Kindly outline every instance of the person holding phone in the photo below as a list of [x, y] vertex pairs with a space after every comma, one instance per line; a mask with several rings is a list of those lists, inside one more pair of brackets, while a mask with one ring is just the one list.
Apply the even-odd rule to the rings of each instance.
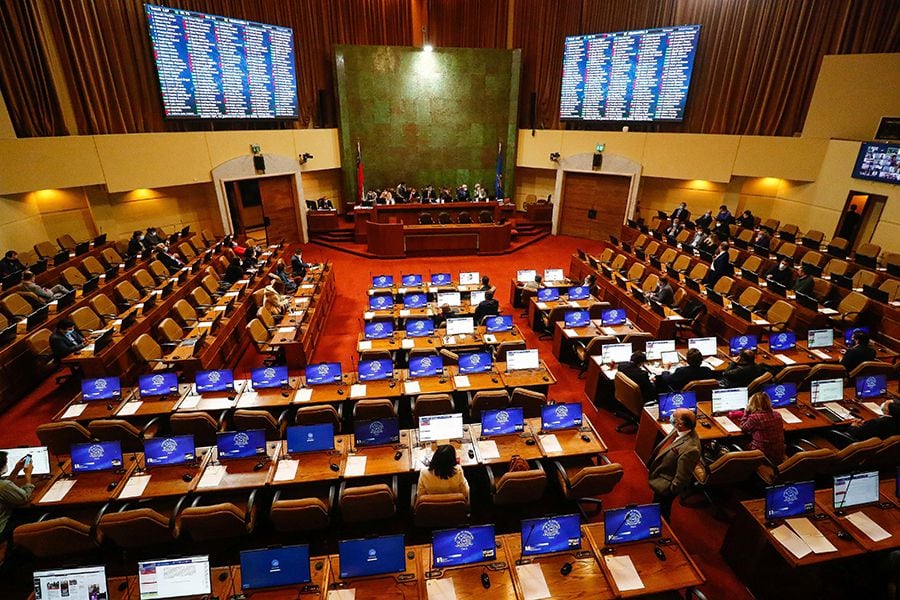
[[[9, 525], [13, 510], [17, 507], [26, 505], [31, 499], [34, 488], [32, 481], [33, 466], [30, 455], [19, 460], [12, 468], [6, 478], [0, 479], [0, 539], [6, 539], [12, 529]], [[5, 452], [0, 451], [0, 472], [5, 472], [9, 455]], [[25, 483], [20, 487], [15, 481], [21, 472]]]

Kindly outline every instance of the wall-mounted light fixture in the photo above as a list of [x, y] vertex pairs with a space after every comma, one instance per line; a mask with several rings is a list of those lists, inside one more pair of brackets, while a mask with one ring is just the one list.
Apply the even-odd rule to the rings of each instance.
[[309, 153], [303, 153], [299, 155], [299, 164], [302, 165], [306, 164], [308, 161], [313, 159], [314, 158], [313, 154]]

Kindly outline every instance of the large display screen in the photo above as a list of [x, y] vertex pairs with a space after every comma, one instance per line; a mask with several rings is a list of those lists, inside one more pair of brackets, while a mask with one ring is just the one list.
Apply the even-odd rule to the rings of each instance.
[[146, 4], [146, 11], [166, 118], [221, 119], [296, 119], [298, 115], [297, 84], [292, 30], [288, 28]]
[[604, 121], [666, 121], [675, 122], [683, 120], [686, 102], [692, 71], [700, 25], [682, 26], [566, 37], [565, 42], [561, 91], [560, 116], [562, 120]]
[[852, 174], [854, 178], [885, 182], [896, 184], [900, 183], [900, 144], [892, 143], [871, 143], [865, 142], [861, 144], [857, 160]]

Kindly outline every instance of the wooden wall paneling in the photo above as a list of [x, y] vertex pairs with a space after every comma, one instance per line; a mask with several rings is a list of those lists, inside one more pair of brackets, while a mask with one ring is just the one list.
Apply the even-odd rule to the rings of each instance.
[[264, 216], [268, 219], [267, 234], [270, 243], [276, 243], [283, 239], [287, 243], [298, 243], [302, 241], [301, 225], [298, 215], [296, 192], [293, 176], [285, 175], [286, 176], [264, 177], [259, 179], [260, 195], [262, 200]]
[[[569, 172], [564, 175], [561, 214], [559, 225], [559, 234], [598, 240], [606, 240], [609, 234], [618, 235], [621, 225], [624, 221], [628, 200], [631, 178], [626, 176]], [[588, 219], [588, 212], [591, 208], [598, 212], [595, 219]]]

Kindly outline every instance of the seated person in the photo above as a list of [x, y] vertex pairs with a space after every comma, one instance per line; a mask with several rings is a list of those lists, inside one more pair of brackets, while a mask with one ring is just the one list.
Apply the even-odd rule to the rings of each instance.
[[54, 331], [49, 338], [49, 342], [52, 354], [58, 361], [79, 350], [85, 346], [85, 340], [81, 333], [77, 330], [73, 321], [63, 318], [57, 325]]
[[585, 286], [590, 288], [593, 294], [593, 287], [596, 282], [596, 276], [592, 273], [588, 273], [585, 277], [581, 283], [581, 286]]
[[476, 183], [474, 187], [472, 196], [472, 200], [478, 202], [488, 201], [488, 196], [486, 190], [482, 187], [480, 183]]
[[445, 304], [440, 307], [440, 312], [436, 315], [435, 320], [435, 328], [441, 328], [446, 326], [447, 319], [456, 317], [459, 315], [447, 304]]
[[489, 276], [485, 275], [481, 277], [481, 285], [479, 289], [485, 291], [494, 289], [490, 282]]
[[157, 231], [154, 227], [148, 227], [145, 234], [143, 242], [146, 250], [154, 247], [158, 244], [164, 242], [164, 239], [158, 236]]
[[718, 213], [715, 218], [718, 223], [723, 223], [726, 225], [731, 224], [734, 220], [733, 216], [726, 205], [721, 205]]
[[741, 431], [752, 438], [746, 450], [761, 450], [772, 465], [779, 465], [785, 458], [784, 422], [781, 416], [773, 410], [769, 396], [764, 392], [757, 392], [749, 398], [747, 408], [740, 422]]
[[470, 195], [466, 184], [463, 184], [457, 188], [456, 195], [456, 200], [461, 202], [466, 201], [466, 202], [470, 200]]
[[649, 372], [642, 367], [646, 361], [646, 356], [644, 352], [638, 351], [631, 354], [630, 361], [617, 364], [617, 370], [638, 385], [641, 391], [645, 404], [656, 402], [656, 390], [654, 385], [651, 381]]
[[801, 274], [796, 280], [793, 288], [796, 293], [800, 293], [808, 296], [812, 296], [814, 288], [814, 277], [811, 268], [805, 263], [801, 265]]
[[25, 271], [26, 267], [18, 258], [18, 253], [14, 250], [10, 250], [5, 253], [4, 259], [0, 259], [0, 277], [5, 277], [21, 271]]
[[681, 202], [678, 207], [672, 213], [670, 217], [673, 221], [677, 219], [682, 223], [687, 222], [690, 218], [690, 211], [686, 207], [686, 202]]
[[780, 284], [786, 288], [792, 288], [794, 283], [794, 277], [790, 259], [784, 258], [766, 274], [766, 279]]
[[435, 451], [429, 463], [428, 468], [420, 471], [417, 485], [416, 498], [420, 499], [423, 495], [461, 493], [467, 502], [469, 501], [469, 486], [462, 469], [458, 464], [455, 447], [450, 444], [441, 444]]
[[144, 241], [145, 237], [142, 231], [138, 230], [133, 232], [132, 238], [129, 241], [128, 247], [126, 252], [128, 256], [139, 256], [144, 250]]
[[453, 201], [453, 197], [448, 187], [443, 187], [440, 192], [438, 199], [438, 203], [449, 203]]
[[656, 387], [661, 392], [680, 391], [689, 383], [693, 381], [712, 379], [716, 379], [716, 372], [712, 369], [702, 364], [703, 360], [703, 354], [696, 348], [692, 348], [687, 351], [686, 356], [687, 366], [682, 366], [677, 368], [671, 372], [666, 371], [656, 377]]
[[164, 244], [161, 243], [156, 245], [157, 257], [163, 264], [171, 274], [178, 273], [185, 265], [181, 258], [174, 253], [169, 251]]
[[900, 400], [895, 399], [884, 402], [881, 406], [882, 416], [866, 421], [857, 418], [852, 421], [852, 425], [846, 430], [846, 434], [850, 436], [854, 441], [862, 441], [874, 437], [879, 438], [883, 440], [894, 435], [900, 434]]
[[48, 289], [38, 284], [35, 280], [35, 274], [27, 270], [22, 275], [22, 289], [35, 295], [44, 303], [50, 302], [58, 299], [68, 293], [69, 290], [65, 286], [58, 284]]
[[851, 346], [847, 349], [842, 358], [841, 363], [849, 374], [852, 371], [862, 363], [868, 361], [873, 361], [877, 358], [875, 349], [871, 347], [869, 334], [861, 330], [855, 330], [852, 335], [851, 340]]
[[535, 275], [534, 280], [529, 282], [521, 283], [516, 284], [524, 289], [529, 290], [536, 291], [542, 287], [542, 275]]
[[494, 293], [493, 290], [488, 290], [485, 294], [485, 299], [477, 305], [474, 314], [474, 322], [476, 326], [481, 324], [483, 317], [491, 315], [498, 315], [500, 310], [499, 303], [494, 297]]
[[244, 275], [244, 271], [241, 263], [241, 259], [235, 256], [231, 260], [223, 276], [223, 280], [227, 283], [229, 287], [238, 281], [242, 279]]
[[698, 228], [695, 232], [692, 238], [688, 241], [687, 245], [692, 248], [698, 248], [702, 246], [705, 241], [709, 238], [709, 234], [706, 230]]
[[736, 221], [739, 226], [746, 229], [752, 229], [755, 225], [755, 219], [752, 214], [751, 210], [744, 210], [740, 216], [738, 217]]
[[767, 230], [763, 229], [760, 229], [753, 238], [752, 243], [755, 246], [761, 247], [767, 250], [771, 249], [770, 248], [771, 242], [771, 238]]
[[669, 307], [671, 307], [674, 302], [674, 291], [668, 280], [668, 276], [664, 275], [660, 275], [655, 290], [650, 294], [650, 298], [663, 305]]
[[437, 198], [437, 193], [434, 188], [434, 186], [429, 184], [425, 186], [421, 193], [421, 199], [422, 203], [432, 203], [436, 202]]
[[264, 289], [263, 305], [267, 308], [274, 314], [283, 315], [287, 310], [291, 303], [291, 297], [283, 295], [285, 290], [283, 282], [279, 279], [273, 279]]
[[665, 235], [675, 237], [679, 234], [684, 227], [678, 218], [672, 220], [670, 227], [665, 230]]
[[336, 210], [331, 200], [325, 197], [317, 198], [316, 204], [317, 210]]
[[296, 277], [305, 277], [307, 271], [312, 265], [303, 261], [302, 254], [302, 248], [298, 247], [294, 250], [294, 254], [291, 259], [292, 274]]
[[746, 387], [754, 380], [766, 371], [765, 367], [756, 363], [756, 351], [746, 349], [741, 351], [736, 362], [731, 363], [725, 371], [720, 373], [720, 384], [727, 388]]
[[[33, 463], [25, 464], [25, 456], [10, 469], [6, 478], [0, 479], [0, 544], [8, 539], [11, 532], [10, 520], [14, 508], [24, 506], [30, 503], [34, 487], [32, 480]], [[8, 454], [0, 450], [0, 473], [5, 472], [8, 462]], [[23, 473], [24, 484], [20, 487], [16, 482], [19, 473]]]
[[709, 228], [713, 221], [712, 211], [708, 209], [702, 216], [697, 219], [695, 223], [698, 229], [705, 229]]
[[291, 294], [297, 290], [297, 285], [291, 278], [286, 271], [285, 263], [282, 259], [278, 259], [274, 270], [269, 276], [279, 280], [283, 283], [285, 292]]

